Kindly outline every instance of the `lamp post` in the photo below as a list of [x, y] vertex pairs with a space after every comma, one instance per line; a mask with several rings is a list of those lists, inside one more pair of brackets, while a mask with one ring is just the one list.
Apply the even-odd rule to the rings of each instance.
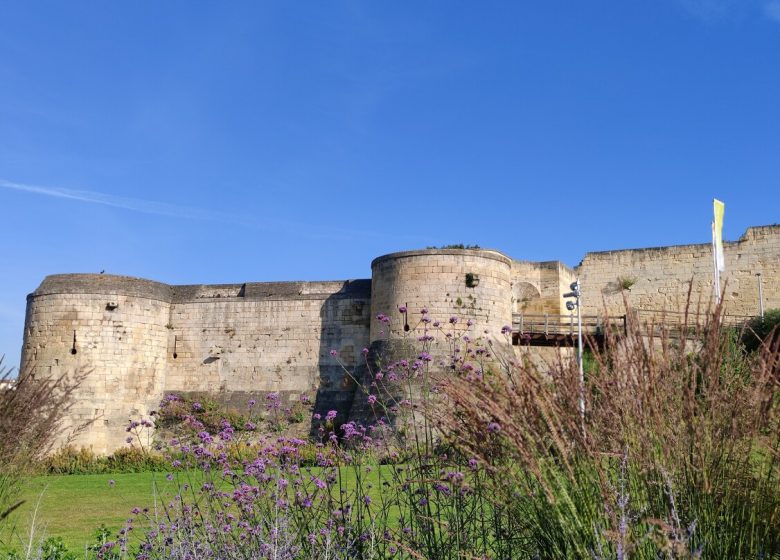
[[569, 311], [573, 311], [576, 307], [577, 315], [577, 331], [578, 335], [577, 352], [577, 359], [579, 371], [579, 388], [580, 392], [579, 399], [579, 404], [583, 437], [586, 435], [585, 426], [585, 387], [584, 378], [583, 355], [581, 305], [581, 294], [579, 280], [578, 279], [570, 285], [571, 292], [563, 294], [562, 298], [574, 298], [574, 301], [566, 301], [566, 307]]

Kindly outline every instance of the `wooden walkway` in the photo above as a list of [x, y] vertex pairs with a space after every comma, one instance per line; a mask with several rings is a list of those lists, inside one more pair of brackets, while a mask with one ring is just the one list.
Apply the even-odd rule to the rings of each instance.
[[[513, 345], [563, 347], [577, 346], [577, 314], [560, 315], [550, 314], [513, 314], [512, 341]], [[584, 315], [582, 319], [583, 337], [600, 347], [604, 344], [607, 333], [619, 338], [626, 335], [629, 327], [629, 319], [626, 315], [606, 318], [602, 316]], [[680, 336], [686, 317], [684, 313], [653, 310], [634, 310], [631, 320], [638, 321], [642, 328], [648, 335], [653, 334], [658, 335], [665, 329], [672, 334]], [[730, 327], [742, 327], [754, 316], [724, 315], [722, 325]], [[688, 313], [687, 320], [692, 335], [697, 321], [702, 321], [708, 317], [704, 314]]]

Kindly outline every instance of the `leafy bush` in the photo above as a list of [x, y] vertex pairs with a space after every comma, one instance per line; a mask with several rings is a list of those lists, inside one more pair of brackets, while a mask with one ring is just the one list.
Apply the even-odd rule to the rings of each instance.
[[108, 456], [96, 454], [89, 449], [66, 446], [41, 460], [38, 464], [39, 469], [49, 474], [91, 474], [110, 473], [161, 472], [169, 469], [170, 461], [159, 453], [134, 447], [120, 448]]
[[756, 317], [749, 322], [743, 333], [742, 341], [747, 351], [752, 352], [756, 351], [763, 343], [770, 345], [775, 344], [777, 340], [780, 340], [780, 309], [773, 309], [765, 312], [764, 317]]
[[23, 554], [15, 550], [8, 551], [0, 553], [1, 560], [120, 560], [120, 555], [112, 551], [113, 546], [111, 544], [112, 532], [102, 523], [94, 532], [92, 543], [85, 546], [83, 550], [76, 552], [69, 550], [61, 537], [50, 537], [45, 539], [37, 545], [29, 547]]

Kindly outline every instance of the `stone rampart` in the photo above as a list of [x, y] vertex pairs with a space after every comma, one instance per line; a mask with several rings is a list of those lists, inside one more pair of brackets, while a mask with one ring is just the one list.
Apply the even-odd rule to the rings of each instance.
[[[683, 310], [690, 286], [694, 306], [709, 303], [713, 293], [711, 245], [693, 245], [588, 253], [576, 270], [557, 262], [514, 261], [498, 251], [478, 249], [432, 249], [388, 254], [372, 261], [372, 280], [172, 286], [143, 279], [101, 274], [71, 274], [48, 276], [28, 298], [21, 374], [57, 375], [82, 373], [86, 376], [77, 393], [69, 422], [71, 427], [91, 423], [73, 442], [106, 453], [123, 445], [127, 420], [150, 414], [167, 391], [195, 394], [202, 393], [236, 406], [275, 391], [287, 402], [306, 394], [314, 398], [316, 411], [338, 410], [340, 418], [360, 419], [365, 394], [357, 405], [355, 382], [329, 353], [336, 349], [341, 362], [359, 378], [363, 348], [370, 348], [369, 360], [408, 351], [407, 341], [415, 341], [420, 330], [420, 310], [426, 307], [432, 320], [447, 321], [451, 315], [460, 317], [459, 328], [470, 318], [474, 335], [491, 338], [495, 355], [508, 349], [501, 328], [512, 323], [512, 313], [567, 315], [562, 295], [577, 276], [582, 280], [584, 314], [623, 315], [627, 305], [642, 312]], [[765, 308], [780, 308], [780, 226], [750, 227], [738, 241], [725, 243], [726, 272], [723, 276], [726, 313], [754, 317], [758, 312], [758, 272], [761, 276]], [[381, 324], [373, 318], [380, 314], [390, 317], [390, 324]], [[399, 312], [401, 305], [409, 308], [406, 316]]]
[[[630, 307], [639, 311], [656, 312], [667, 311], [678, 312], [684, 309], [688, 298], [689, 282], [694, 283], [691, 290], [692, 308], [707, 308], [714, 295], [712, 246], [708, 243], [702, 244], [588, 253], [577, 269], [581, 281], [583, 294], [583, 311], [587, 314], [601, 313], [605, 310], [612, 315], [621, 315], [625, 313], [624, 297]], [[780, 226], [750, 227], [737, 242], [724, 242], [726, 272], [722, 276], [724, 307], [727, 314], [750, 316], [758, 314], [758, 282], [757, 273], [761, 273], [765, 308], [780, 308]]]
[[342, 361], [349, 367], [355, 367], [361, 350], [369, 341], [370, 281], [320, 282], [259, 283], [231, 286], [177, 286], [168, 326], [168, 339], [166, 391], [181, 393], [194, 392], [210, 393], [237, 405], [245, 405], [248, 399], [277, 391], [285, 401], [295, 400], [305, 393], [315, 402], [315, 409], [323, 414], [332, 408], [347, 416], [355, 386], [330, 354], [331, 349], [337, 350]]
[[287, 401], [308, 393], [319, 410], [335, 409], [347, 417], [354, 386], [328, 351], [336, 349], [347, 366], [354, 366], [361, 349], [369, 343], [370, 281], [260, 283], [210, 286], [172, 286], [141, 279], [108, 275], [73, 274], [50, 276], [28, 298], [22, 370], [51, 376], [82, 373], [85, 377], [74, 397], [75, 405], [68, 420], [70, 428], [90, 423], [72, 442], [105, 454], [123, 445], [128, 419], [145, 416], [155, 409], [166, 392], [205, 393], [235, 405], [245, 405], [248, 399], [276, 391]]

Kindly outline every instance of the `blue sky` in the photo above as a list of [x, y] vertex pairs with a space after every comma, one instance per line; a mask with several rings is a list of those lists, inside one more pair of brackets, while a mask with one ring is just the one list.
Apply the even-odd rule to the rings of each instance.
[[19, 363], [26, 296], [50, 273], [108, 271], [176, 283], [201, 283], [370, 277], [370, 259], [387, 252], [452, 243], [476, 243], [527, 260], [560, 260], [575, 266], [587, 251], [708, 241], [712, 197], [726, 201], [725, 239], [735, 240], [747, 226], [780, 222], [780, 0], [648, 0], [513, 2], [0, 2], [0, 255], [0, 351], [9, 366]]

